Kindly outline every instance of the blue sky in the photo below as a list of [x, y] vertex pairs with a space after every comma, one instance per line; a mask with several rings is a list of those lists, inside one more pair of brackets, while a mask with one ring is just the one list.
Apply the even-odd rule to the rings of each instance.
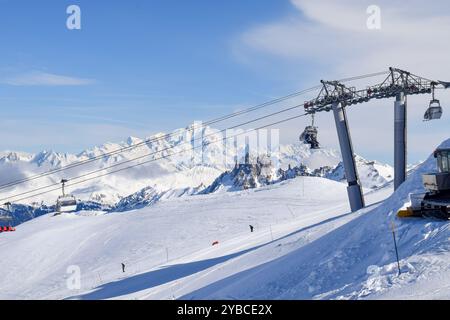
[[[399, 43], [397, 48], [391, 46], [389, 35], [358, 30], [365, 25], [367, 2], [346, 0], [338, 7], [331, 1], [234, 0], [220, 1], [203, 0], [183, 1], [179, 0], [81, 1], [46, 0], [38, 1], [0, 0], [0, 32], [2, 43], [0, 54], [0, 100], [2, 120], [0, 149], [36, 152], [47, 148], [71, 153], [108, 141], [120, 141], [131, 135], [143, 137], [159, 131], [171, 131], [197, 120], [206, 120], [317, 84], [321, 78], [339, 78], [383, 70], [392, 65], [408, 68], [429, 77], [444, 77], [447, 71], [439, 64], [443, 56], [428, 57], [429, 66], [423, 64], [423, 52], [416, 50], [429, 43]], [[382, 142], [374, 143], [373, 136], [380, 131], [380, 140], [386, 141], [390, 129], [381, 125], [369, 128], [363, 119], [372, 118], [384, 123], [386, 108], [376, 113], [374, 107], [355, 111], [351, 117], [357, 151], [365, 156], [391, 162], [391, 144]], [[439, 40], [440, 35], [425, 19], [447, 18], [436, 9], [438, 5], [448, 6], [445, 1], [423, 10], [421, 2], [413, 1], [408, 17], [420, 12], [425, 24], [434, 30], [428, 36], [439, 42], [439, 51], [447, 49]], [[422, 109], [412, 113], [411, 135], [418, 138], [411, 143], [411, 162], [424, 158], [429, 150], [423, 148], [424, 136], [419, 120]], [[396, 15], [401, 2], [380, 1], [386, 20], [386, 33], [391, 27], [401, 31]], [[320, 116], [318, 120], [323, 129], [323, 144], [337, 147], [331, 115]], [[66, 29], [66, 8], [72, 4], [80, 5], [82, 30]], [[448, 133], [448, 117], [442, 123], [426, 131], [436, 144]], [[284, 142], [294, 142], [307, 120], [284, 127]], [[423, 29], [420, 20], [412, 19], [404, 23], [405, 29]], [[373, 45], [376, 41], [383, 54], [375, 55]], [[404, 50], [416, 53], [405, 58]], [[418, 106], [426, 103], [426, 98], [417, 101]], [[394, 19], [398, 25], [389, 25]]]
[[[183, 126], [196, 119], [205, 119], [230, 112], [236, 105], [265, 101], [268, 93], [287, 93], [294, 88], [272, 73], [270, 77], [240, 64], [232, 52], [233, 39], [242, 30], [262, 21], [286, 14], [292, 7], [289, 2], [261, 0], [239, 1], [171, 1], [163, 0], [141, 1], [20, 1], [0, 1], [1, 36], [3, 44], [0, 54], [0, 68], [3, 80], [1, 101], [4, 118], [40, 128], [43, 136], [41, 140], [11, 139], [0, 144], [1, 149], [36, 151], [46, 148], [77, 151], [90, 145], [123, 138], [130, 134], [148, 134], [162, 130], [170, 130]], [[91, 123], [111, 126], [111, 135], [92, 136], [92, 140], [74, 141], [68, 133], [65, 141], [50, 139], [45, 127], [60, 123], [73, 130], [81, 120], [80, 129]], [[43, 85], [14, 85], [10, 85], [11, 81], [30, 77], [37, 80], [49, 75], [69, 77], [80, 80], [80, 85]], [[82, 30], [68, 30], [66, 26], [66, 7], [71, 4], [80, 5], [82, 15]], [[27, 128], [38, 135], [39, 129]]]

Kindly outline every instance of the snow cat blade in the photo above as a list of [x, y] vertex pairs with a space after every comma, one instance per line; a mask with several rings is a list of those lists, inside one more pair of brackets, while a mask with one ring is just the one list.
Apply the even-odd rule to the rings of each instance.
[[402, 218], [430, 218], [442, 220], [450, 220], [450, 216], [449, 214], [444, 212], [440, 209], [432, 208], [423, 208], [419, 210], [414, 210], [410, 207], [406, 209], [400, 209], [397, 213], [397, 217]]
[[408, 209], [400, 209], [397, 213], [397, 217], [402, 218], [420, 217], [422, 217], [422, 215], [421, 214], [414, 211], [410, 208], [406, 208]]

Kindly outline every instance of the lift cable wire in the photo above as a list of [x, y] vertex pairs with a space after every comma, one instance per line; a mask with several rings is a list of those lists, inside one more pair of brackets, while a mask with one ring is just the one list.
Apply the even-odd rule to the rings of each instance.
[[[63, 167], [52, 169], [48, 171], [21, 179], [13, 181], [0, 185], [0, 190], [4, 189], [48, 176], [57, 173], [94, 162], [105, 157], [122, 153], [139, 147], [146, 144], [162, 140], [187, 131], [187, 129], [180, 129], [176, 131], [165, 135], [147, 139], [136, 144], [118, 149], [113, 151], [107, 152], [89, 159], [78, 161]], [[202, 124], [198, 129], [201, 129], [207, 126], [220, 122], [267, 107], [280, 102], [308, 93], [321, 88], [323, 86], [319, 85], [278, 98], [255, 106], [226, 115], [210, 120]], [[379, 72], [338, 80], [344, 82], [386, 74], [388, 72]], [[196, 129], [194, 125], [192, 130]]]
[[[92, 158], [76, 162], [63, 167], [57, 168], [25, 178], [13, 181], [0, 185], [0, 190], [8, 188], [16, 185], [21, 184], [44, 177], [66, 170], [81, 166], [93, 162], [111, 155], [119, 154], [123, 152], [131, 150], [143, 145], [169, 138], [177, 134], [181, 134], [188, 129], [179, 129], [179, 130], [165, 135], [147, 139], [139, 143], [99, 155]], [[267, 107], [280, 102], [311, 92], [320, 88], [322, 86], [316, 86], [279, 98], [239, 111], [210, 120], [202, 124], [198, 129], [220, 122]], [[194, 127], [191, 129], [197, 129]]]
[[346, 82], [363, 79], [373, 77], [384, 75], [386, 75], [390, 73], [389, 71], [385, 71], [381, 72], [374, 73], [358, 76], [347, 78], [336, 80], [339, 82]]
[[[99, 175], [71, 183], [65, 186], [69, 187], [83, 183], [92, 180], [98, 179], [105, 176], [115, 173], [131, 169], [146, 164], [163, 159], [168, 158], [177, 154], [180, 154], [184, 152], [193, 150], [205, 146], [204, 144], [200, 144], [191, 148], [187, 150], [186, 149], [167, 155], [152, 159], [136, 164], [122, 168]], [[259, 130], [296, 119], [306, 116], [308, 114], [304, 113], [299, 115], [293, 116], [255, 128], [254, 130]], [[48, 190], [35, 194], [15, 200], [16, 203], [56, 191], [60, 191], [60, 187]], [[239, 136], [246, 133], [239, 133], [234, 135], [225, 137], [221, 140], [224, 141]], [[34, 190], [26, 193], [29, 193], [42, 190], [41, 188]], [[14, 198], [23, 194], [19, 194], [14, 196], [7, 198], [8, 199]], [[212, 143], [216, 143], [219, 141], [215, 141], [206, 143], [207, 146]], [[107, 168], [103, 168], [102, 170], [109, 169]], [[73, 178], [78, 179], [79, 177]], [[0, 200], [3, 201], [7, 199]]]
[[[164, 148], [160, 150], [145, 154], [135, 158], [130, 159], [99, 169], [89, 172], [73, 178], [70, 180], [82, 178], [111, 168], [112, 168], [144, 158], [166, 151], [167, 151], [180, 146], [190, 144], [190, 142], [186, 141], [176, 146], [172, 146]], [[265, 115], [245, 122], [222, 130], [217, 132], [212, 133], [196, 139], [194, 139], [194, 142], [220, 133], [224, 133], [226, 130], [230, 130], [255, 122], [283, 113], [293, 110], [304, 105], [296, 105], [267, 115]], [[61, 184], [57, 182], [28, 191], [23, 192], [10, 197], [5, 198], [0, 200], [0, 202], [9, 199], [19, 196], [31, 193], [37, 191], [46, 189]]]

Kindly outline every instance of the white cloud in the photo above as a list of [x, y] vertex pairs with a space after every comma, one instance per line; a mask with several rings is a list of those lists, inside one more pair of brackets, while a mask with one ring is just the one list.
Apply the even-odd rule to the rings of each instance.
[[54, 74], [37, 71], [31, 72], [15, 76], [5, 79], [2, 82], [9, 85], [18, 86], [77, 86], [88, 85], [94, 83], [94, 80], [90, 79], [79, 78]]
[[[243, 33], [240, 39], [241, 49], [253, 49], [284, 58], [297, 59], [311, 59], [326, 65], [334, 64], [334, 69], [329, 73], [342, 74], [362, 73], [386, 68], [391, 65], [413, 69], [420, 72], [445, 76], [450, 69], [450, 65], [446, 63], [447, 55], [450, 49], [450, 41], [445, 41], [450, 33], [450, 3], [446, 1], [437, 1], [424, 3], [416, 1], [409, 2], [407, 7], [403, 1], [380, 1], [382, 26], [381, 30], [369, 30], [366, 26], [367, 15], [366, 10], [371, 1], [349, 0], [345, 1], [323, 0], [319, 1], [299, 0], [291, 0], [299, 15], [293, 16], [253, 28]], [[433, 9], [440, 6], [440, 13]]]
[[[258, 57], [274, 59], [290, 66], [288, 72], [296, 69], [298, 83], [319, 83], [319, 79], [331, 80], [386, 70], [391, 66], [402, 68], [425, 77], [440, 80], [450, 80], [450, 66], [448, 59], [450, 48], [450, 2], [442, 0], [424, 2], [417, 0], [406, 1], [394, 0], [369, 1], [353, 0], [322, 0], [318, 1], [304, 0], [292, 0], [294, 14], [252, 28], [242, 33], [233, 49], [238, 53], [240, 60], [251, 64]], [[349, 117], [356, 152], [371, 154], [378, 150], [381, 158], [390, 158], [392, 145], [393, 101], [382, 100], [366, 105], [352, 106]], [[414, 96], [409, 99], [410, 120], [409, 141], [409, 151], [415, 155], [425, 154], [443, 139], [448, 131], [448, 117], [446, 113], [440, 122], [433, 122], [431, 126], [423, 124], [421, 120], [428, 97]], [[322, 140], [337, 147], [332, 114], [327, 114], [319, 117], [319, 124], [322, 128]], [[368, 5], [377, 4], [381, 9], [381, 30], [369, 30], [365, 24], [369, 16], [366, 12]], [[450, 104], [450, 93], [439, 92], [439, 97], [444, 106]], [[380, 78], [356, 83], [361, 87], [379, 82]], [[436, 135], [431, 134], [430, 130], [434, 130]]]

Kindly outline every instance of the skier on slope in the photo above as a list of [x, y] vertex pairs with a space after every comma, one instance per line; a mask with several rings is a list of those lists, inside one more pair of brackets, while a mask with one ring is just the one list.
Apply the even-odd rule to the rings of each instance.
[[125, 264], [123, 263], [121, 263], [123, 273], [125, 273]]
[[252, 232], [254, 231], [254, 227], [251, 225], [249, 225], [251, 233]]

